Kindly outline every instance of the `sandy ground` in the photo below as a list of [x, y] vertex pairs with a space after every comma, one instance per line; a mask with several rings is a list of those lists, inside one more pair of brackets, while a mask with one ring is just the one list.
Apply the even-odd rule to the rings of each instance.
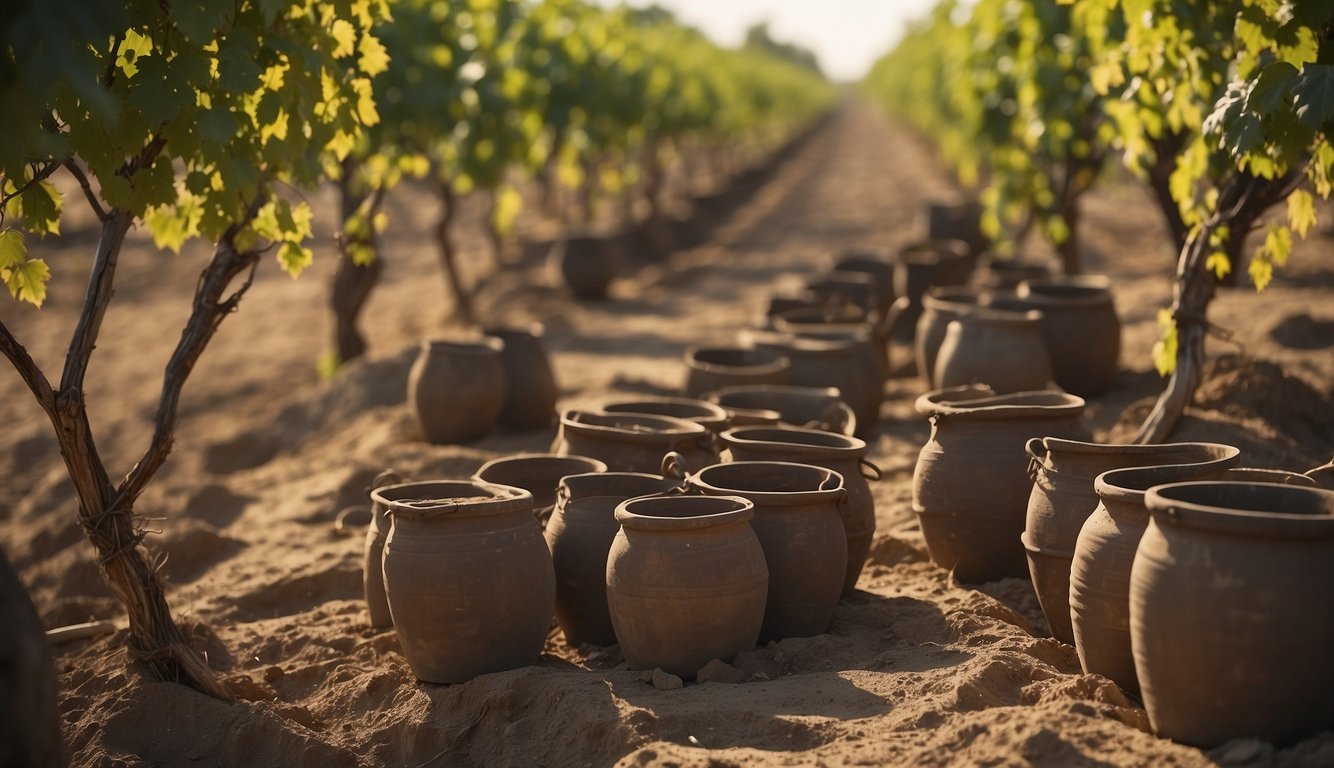
[[[366, 314], [372, 353], [327, 383], [315, 376], [315, 357], [331, 333], [325, 296], [334, 261], [330, 242], [317, 243], [317, 266], [294, 282], [268, 262], [237, 316], [228, 319], [186, 388], [176, 452], [138, 507], [159, 531], [146, 544], [164, 563], [171, 603], [209, 660], [242, 699], [230, 706], [127, 668], [122, 632], [57, 649], [64, 732], [73, 763], [100, 766], [209, 764], [269, 766], [582, 765], [1332, 765], [1334, 734], [1284, 750], [1238, 741], [1208, 753], [1155, 738], [1142, 709], [1102, 677], [1081, 675], [1074, 649], [1050, 638], [1028, 582], [1010, 579], [971, 590], [929, 563], [910, 504], [911, 471], [929, 428], [910, 405], [920, 390], [906, 345], [892, 349], [895, 372], [870, 456], [886, 473], [874, 487], [879, 529], [857, 593], [841, 602], [829, 634], [756, 648], [734, 662], [750, 682], [693, 684], [662, 692], [625, 668], [616, 649], [570, 648], [554, 629], [539, 664], [449, 687], [418, 683], [399, 654], [395, 634], [370, 629], [360, 597], [360, 535], [338, 535], [331, 525], [339, 509], [363, 503], [367, 480], [387, 466], [412, 479], [466, 476], [491, 457], [548, 447], [554, 432], [493, 435], [468, 446], [425, 445], [404, 404], [405, 376], [421, 336], [436, 331], [448, 307], [426, 227], [436, 204], [423, 192], [406, 189], [391, 199], [393, 225], [385, 240], [386, 275]], [[489, 321], [543, 321], [566, 406], [588, 406], [623, 394], [672, 393], [683, 379], [681, 352], [690, 342], [729, 341], [752, 322], [771, 294], [829, 266], [844, 249], [895, 247], [921, 237], [923, 202], [952, 188], [923, 145], [865, 108], [843, 110], [780, 164], [704, 245], [627, 273], [608, 302], [578, 306], [555, 287], [539, 261], [490, 281], [479, 302]], [[1334, 241], [1315, 235], [1269, 291], [1228, 290], [1211, 315], [1235, 340], [1211, 343], [1212, 372], [1179, 435], [1242, 445], [1246, 464], [1306, 470], [1333, 455]], [[75, 523], [75, 501], [46, 423], [14, 373], [1, 371], [0, 543], [19, 570], [48, 626], [121, 616]], [[164, 363], [178, 334], [204, 252], [163, 255], [134, 233], [90, 375], [88, 396], [97, 440], [115, 477], [126, 471], [144, 449]], [[1086, 210], [1086, 256], [1093, 269], [1112, 274], [1124, 331], [1122, 371], [1110, 393], [1089, 403], [1089, 423], [1101, 434], [1141, 416], [1160, 383], [1149, 362], [1157, 309], [1169, 302], [1172, 253], [1151, 205], [1135, 186], [1113, 186], [1094, 195]], [[88, 220], [74, 218], [58, 241], [36, 245], [58, 274], [42, 311], [2, 302], [0, 315], [47, 370], [59, 370], [95, 238]], [[475, 275], [487, 260], [473, 213], [459, 237]], [[323, 191], [312, 199], [326, 223], [332, 199]]]

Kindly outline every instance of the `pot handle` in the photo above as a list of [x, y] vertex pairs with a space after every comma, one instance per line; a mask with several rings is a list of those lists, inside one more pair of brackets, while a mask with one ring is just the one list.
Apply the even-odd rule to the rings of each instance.
[[1036, 482], [1038, 473], [1044, 466], [1044, 462], [1048, 452], [1042, 438], [1034, 437], [1026, 441], [1025, 446], [1025, 451], [1029, 458], [1027, 472], [1028, 476], [1030, 480]]
[[689, 467], [685, 458], [682, 454], [676, 451], [670, 451], [664, 455], [661, 464], [661, 473], [664, 478], [669, 478], [684, 482], [687, 478], [689, 474]]
[[875, 464], [864, 458], [860, 458], [858, 461], [863, 479], [878, 481], [882, 479], [883, 475], [882, 470]]
[[1328, 462], [1312, 469], [1302, 474], [1316, 482], [1318, 486], [1334, 489], [1334, 458]]
[[404, 482], [403, 478], [392, 469], [387, 468], [376, 475], [365, 490], [368, 497], [370, 493], [384, 486], [401, 483]]
[[832, 490], [838, 486], [832, 485], [836, 481], [840, 483], [842, 482], [841, 477], [834, 471], [830, 470], [829, 474], [822, 483], [818, 486], [818, 490]]

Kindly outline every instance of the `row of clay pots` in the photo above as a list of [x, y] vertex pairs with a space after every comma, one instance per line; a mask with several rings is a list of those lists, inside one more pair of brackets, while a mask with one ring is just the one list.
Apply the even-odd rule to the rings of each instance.
[[986, 383], [998, 392], [1045, 388], [1050, 380], [1067, 391], [1085, 397], [1105, 392], [1117, 370], [1120, 346], [1120, 325], [1107, 281], [1099, 278], [1083, 277], [1023, 281], [1014, 292], [957, 287], [934, 288], [923, 297], [924, 312], [915, 330], [915, 350], [918, 368], [929, 390], [976, 382]]
[[408, 406], [428, 442], [442, 444], [470, 442], [487, 435], [498, 423], [512, 430], [527, 431], [547, 428], [554, 417], [558, 390], [550, 361], [542, 341], [542, 327], [536, 324], [528, 328], [486, 328], [480, 340], [427, 339], [423, 341], [421, 350], [410, 369], [407, 390]]

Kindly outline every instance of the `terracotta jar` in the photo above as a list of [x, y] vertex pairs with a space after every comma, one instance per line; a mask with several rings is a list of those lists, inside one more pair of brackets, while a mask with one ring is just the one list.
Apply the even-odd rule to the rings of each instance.
[[554, 563], [556, 578], [555, 616], [571, 646], [583, 644], [608, 645], [616, 642], [607, 603], [606, 584], [606, 565], [611, 544], [620, 528], [614, 514], [617, 505], [630, 498], [661, 493], [678, 486], [678, 481], [643, 473], [606, 472], [570, 475], [562, 478], [555, 508], [545, 532], [545, 538]]
[[629, 413], [606, 413], [569, 409], [561, 415], [561, 428], [551, 452], [561, 455], [589, 456], [603, 461], [612, 472], [655, 472], [661, 467], [663, 456], [673, 451], [683, 454], [691, 468], [706, 466], [717, 461], [709, 430], [697, 423], [671, 417]]
[[508, 385], [501, 357], [504, 343], [494, 337], [478, 341], [425, 340], [409, 372], [407, 401], [410, 411], [422, 430], [427, 441], [436, 444], [467, 443], [485, 436], [495, 424], [505, 401]]
[[1023, 446], [1035, 433], [1081, 440], [1090, 436], [1080, 420], [1085, 402], [1079, 397], [1057, 392], [1027, 392], [999, 395], [984, 387], [969, 386], [934, 391], [917, 398], [916, 409], [931, 419], [931, 435], [920, 452], [914, 473], [912, 499], [932, 561], [953, 572], [959, 581], [970, 584], [1028, 575], [1021, 539], [1031, 485]]
[[484, 329], [484, 334], [501, 340], [503, 344], [500, 356], [508, 387], [498, 418], [500, 425], [518, 431], [533, 431], [547, 428], [555, 418], [559, 391], [547, 352], [542, 342], [543, 328], [539, 323], [525, 328], [491, 327]]
[[1238, 451], [1233, 447], [1215, 443], [1175, 443], [1142, 445], [1102, 444], [1050, 437], [1030, 439], [1024, 446], [1030, 460], [1029, 469], [1033, 482], [1028, 501], [1022, 542], [1027, 553], [1029, 570], [1039, 601], [1054, 637], [1068, 644], [1075, 643], [1070, 614], [1070, 570], [1080, 529], [1100, 503], [1093, 481], [1103, 472], [1117, 468], [1185, 464], [1223, 468], [1236, 463]]
[[835, 387], [807, 387], [788, 385], [756, 385], [728, 387], [705, 394], [705, 398], [730, 410], [739, 409], [745, 411], [760, 410], [774, 413], [777, 417], [769, 424], [775, 424], [779, 421], [790, 426], [803, 427], [852, 436], [856, 427], [856, 416], [841, 398], [841, 392]]
[[371, 517], [363, 547], [363, 594], [367, 604], [369, 625], [373, 628], [382, 629], [391, 627], [393, 623], [384, 589], [382, 565], [383, 550], [391, 525], [386, 506], [369, 497], [378, 488], [403, 482], [402, 478], [390, 470], [386, 470], [375, 477], [367, 491], [370, 505]]
[[622, 502], [614, 514], [621, 527], [610, 548], [605, 571], [608, 603], [615, 634], [630, 669], [660, 669], [682, 677], [691, 677], [711, 659], [731, 660], [737, 653], [753, 648], [760, 633], [768, 588], [768, 571], [763, 550], [750, 524], [754, 506], [742, 497], [675, 496], [642, 496]]
[[603, 405], [603, 411], [610, 413], [636, 413], [640, 414], [668, 416], [698, 423], [714, 434], [720, 433], [730, 427], [729, 413], [718, 405], [703, 399], [663, 397], [659, 398], [612, 402]]
[[838, 473], [843, 479], [849, 502], [839, 509], [847, 541], [846, 567], [842, 588], [843, 596], [853, 592], [868, 553], [876, 527], [875, 504], [868, 480], [879, 480], [881, 473], [876, 466], [865, 459], [867, 444], [861, 439], [817, 430], [788, 427], [747, 427], [732, 429], [721, 436], [728, 460], [736, 462], [745, 461], [788, 462], [820, 466]]
[[846, 573], [847, 540], [840, 517], [840, 506], [847, 504], [841, 476], [827, 468], [795, 463], [759, 461], [717, 464], [690, 475], [686, 481], [692, 490], [715, 496], [740, 496], [755, 505], [751, 525], [762, 546], [769, 573], [768, 591], [760, 641], [819, 635], [826, 632], [838, 603]]
[[865, 338], [837, 338], [817, 339], [770, 332], [748, 332], [748, 337], [759, 348], [769, 349], [789, 359], [791, 364], [787, 383], [800, 386], [838, 388], [856, 416], [859, 434], [869, 434], [878, 422], [880, 409], [883, 399], [883, 384], [873, 359], [874, 352]]
[[1152, 519], [1137, 550], [1131, 576], [1130, 609], [1132, 646], [1143, 698], [1151, 725], [1160, 736], [1207, 749], [1235, 738], [1252, 738], [1284, 746], [1328, 730], [1334, 720], [1334, 585], [1334, 492], [1288, 485], [1227, 482], [1192, 482], [1152, 487], [1144, 499]]
[[909, 338], [913, 336], [916, 323], [922, 312], [922, 297], [929, 288], [936, 286], [963, 285], [968, 281], [972, 268], [969, 249], [966, 243], [958, 240], [930, 240], [906, 246], [900, 250], [895, 266], [895, 295], [909, 300], [902, 319]]
[[728, 386], [764, 384], [787, 384], [791, 362], [780, 352], [773, 349], [760, 349], [749, 347], [691, 347], [686, 350], [684, 357], [687, 370], [683, 390], [685, 397], [697, 398], [704, 392]]
[[895, 297], [893, 276], [894, 272], [894, 263], [881, 254], [868, 252], [862, 253], [853, 252], [846, 254], [837, 260], [834, 266], [835, 273], [858, 272], [870, 276], [879, 301], [878, 311], [882, 315], [886, 313]]
[[800, 338], [823, 340], [850, 340], [865, 346], [858, 351], [874, 366], [875, 376], [868, 379], [876, 382], [882, 388], [889, 375], [889, 348], [887, 340], [875, 336], [875, 326], [866, 320], [856, 319], [845, 311], [828, 308], [790, 310], [773, 317], [773, 330]]
[[998, 394], [1048, 389], [1052, 380], [1052, 368], [1040, 331], [1041, 313], [1034, 311], [1022, 313], [977, 308], [949, 322], [945, 337], [939, 349], [934, 379], [941, 388], [978, 383], [985, 384]]
[[1105, 279], [1094, 276], [1079, 278], [1054, 278], [1038, 281], [1025, 281], [1018, 286], [1018, 296], [1028, 307], [1042, 311], [1043, 336], [1050, 354], [1056, 383], [1069, 392], [1083, 396], [1097, 395], [1107, 390], [1117, 370], [1120, 350], [1120, 322], [1115, 309], [1109, 285]]
[[966, 243], [971, 257], [975, 259], [988, 250], [991, 244], [981, 227], [982, 207], [978, 201], [963, 199], [944, 199], [929, 202], [925, 209], [925, 228], [928, 238], [936, 240], [943, 239], [954, 239]]
[[559, 455], [548, 453], [531, 453], [503, 457], [491, 460], [482, 465], [473, 475], [474, 479], [493, 484], [512, 486], [526, 490], [533, 495], [534, 515], [544, 525], [552, 513], [561, 479], [567, 475], [606, 472], [608, 467], [602, 460], [576, 455]]
[[887, 308], [893, 297], [882, 296], [873, 276], [863, 272], [851, 271], [849, 272], [830, 272], [810, 278], [806, 282], [806, 289], [822, 300], [849, 304], [861, 310], [869, 318], [878, 317], [882, 310], [882, 306]]
[[[1246, 478], [1250, 471], [1227, 469], [1237, 461], [1239, 452], [1234, 449], [1225, 460], [1211, 465], [1183, 465], [1118, 469], [1105, 472], [1096, 479], [1095, 485], [1100, 501], [1080, 530], [1071, 567], [1069, 596], [1073, 634], [1081, 665], [1086, 672], [1105, 675], [1134, 696], [1140, 690], [1131, 648], [1129, 612], [1130, 574], [1136, 551], [1150, 519], [1143, 500], [1147, 489], [1157, 485], [1202, 479], [1221, 480]], [[1268, 475], [1266, 481], [1274, 481], [1275, 475]]]
[[373, 491], [372, 499], [386, 506], [393, 523], [384, 549], [383, 568], [387, 599], [404, 657], [419, 680], [440, 683], [459, 683], [477, 676], [536, 663], [543, 648], [554, 613], [555, 585], [552, 560], [532, 515], [532, 496], [525, 490], [473, 481], [430, 481], [387, 486]]
[[944, 339], [949, 323], [976, 309], [978, 305], [978, 292], [973, 289], [960, 286], [938, 286], [928, 289], [922, 296], [922, 312], [915, 329], [914, 348], [917, 371], [929, 390], [936, 388], [935, 369], [939, 348]]
[[973, 276], [972, 284], [978, 288], [998, 290], [1013, 290], [1022, 282], [1029, 280], [1044, 280], [1054, 276], [1049, 264], [1030, 261], [1019, 258], [1000, 258], [993, 256], [985, 256]]
[[558, 243], [552, 252], [552, 261], [555, 270], [575, 297], [584, 300], [601, 300], [607, 297], [609, 287], [616, 277], [620, 260], [618, 239], [598, 236], [575, 236]]

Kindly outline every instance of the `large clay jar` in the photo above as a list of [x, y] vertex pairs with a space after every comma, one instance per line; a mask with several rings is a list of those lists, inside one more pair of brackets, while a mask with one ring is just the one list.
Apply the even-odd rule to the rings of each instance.
[[630, 498], [661, 493], [678, 486], [678, 481], [644, 473], [607, 472], [603, 473], [570, 475], [560, 480], [560, 489], [554, 511], [545, 531], [545, 538], [553, 559], [557, 584], [555, 614], [569, 644], [575, 646], [582, 644], [609, 645], [616, 642], [607, 603], [606, 566], [611, 544], [620, 528], [614, 513], [620, 503]]
[[757, 347], [772, 350], [790, 360], [791, 364], [787, 383], [800, 386], [838, 388], [856, 415], [858, 434], [869, 434], [878, 422], [880, 409], [883, 399], [883, 383], [873, 361], [873, 351], [865, 338], [832, 338], [822, 339], [808, 338], [779, 333], [759, 332], [747, 332]]
[[1030, 261], [1018, 258], [999, 258], [992, 255], [984, 258], [974, 274], [971, 283], [979, 288], [997, 290], [1013, 290], [1022, 282], [1030, 280], [1044, 280], [1054, 276], [1048, 264]]
[[843, 479], [849, 502], [840, 509], [847, 545], [846, 567], [841, 593], [847, 595], [853, 592], [868, 553], [876, 527], [875, 504], [868, 480], [879, 480], [880, 470], [864, 458], [868, 445], [861, 439], [817, 430], [786, 427], [743, 427], [724, 432], [721, 437], [729, 461], [759, 461], [788, 462], [820, 466], [838, 473]]
[[762, 624], [768, 587], [768, 570], [760, 543], [750, 525], [754, 506], [744, 498], [728, 496], [650, 496], [626, 500], [616, 508], [615, 517], [622, 527], [612, 542], [605, 569], [607, 597], [616, 639], [630, 669], [658, 669], [689, 678], [713, 658], [729, 661], [738, 653], [755, 647]]
[[[1129, 612], [1130, 574], [1136, 551], [1150, 520], [1143, 499], [1148, 489], [1157, 485], [1195, 480], [1245, 479], [1250, 473], [1231, 475], [1239, 470], [1227, 469], [1240, 455], [1232, 448], [1223, 461], [1202, 465], [1183, 465], [1116, 469], [1105, 472], [1094, 481], [1100, 502], [1082, 527], [1078, 537], [1070, 575], [1070, 602], [1073, 633], [1082, 668], [1089, 673], [1103, 674], [1132, 695], [1138, 695], [1139, 689], [1131, 647]], [[1272, 474], [1264, 481], [1274, 481]]]
[[998, 394], [1041, 390], [1049, 387], [1052, 377], [1051, 363], [1040, 330], [1041, 313], [1035, 311], [1020, 313], [978, 308], [949, 322], [945, 337], [939, 349], [934, 379], [940, 388], [979, 383], [985, 384]]
[[932, 240], [924, 242], [911, 244], [900, 250], [895, 266], [895, 296], [908, 298], [909, 302], [903, 314], [903, 322], [909, 339], [913, 336], [915, 325], [922, 311], [922, 297], [927, 290], [934, 286], [962, 285], [968, 281], [972, 267], [967, 244], [958, 240]]
[[930, 392], [916, 399], [916, 410], [930, 418], [932, 433], [920, 452], [914, 473], [912, 500], [931, 559], [939, 566], [952, 570], [959, 581], [970, 584], [1028, 575], [1021, 540], [1031, 483], [1024, 446], [1034, 434], [1085, 440], [1090, 435], [1080, 420], [1085, 401], [1076, 396], [1050, 391], [997, 395], [984, 387], [967, 386]]
[[479, 675], [535, 664], [544, 645], [554, 612], [555, 582], [551, 557], [532, 515], [532, 496], [525, 490], [473, 481], [436, 481], [389, 485], [373, 492], [373, 499], [386, 506], [394, 524], [385, 545], [383, 565], [386, 594], [402, 651], [415, 676], [427, 682], [461, 683]]
[[1199, 747], [1212, 747], [1235, 738], [1252, 738], [1285, 746], [1329, 729], [1334, 722], [1334, 572], [1334, 492], [1288, 485], [1226, 482], [1191, 482], [1150, 488], [1144, 500], [1152, 518], [1137, 551], [1131, 575], [1130, 610], [1132, 646], [1142, 695], [1151, 725], [1159, 735]]
[[808, 637], [826, 632], [837, 606], [846, 574], [847, 542], [840, 516], [840, 505], [847, 503], [842, 478], [834, 471], [812, 465], [762, 461], [717, 464], [690, 475], [687, 480], [690, 489], [709, 495], [743, 497], [755, 505], [752, 527], [762, 546], [769, 573], [768, 592], [760, 641], [775, 640], [790, 637]]
[[501, 357], [504, 343], [494, 337], [475, 342], [436, 340], [425, 340], [409, 372], [407, 402], [411, 413], [420, 426], [427, 441], [436, 444], [466, 443], [484, 437], [495, 424], [505, 401], [508, 385]]
[[875, 325], [848, 313], [849, 308], [830, 308], [788, 310], [773, 318], [774, 330], [797, 337], [821, 340], [851, 340], [860, 345], [859, 351], [874, 367], [876, 376], [867, 378], [876, 386], [883, 387], [889, 376], [890, 367], [888, 339], [877, 338]]
[[611, 471], [652, 473], [660, 469], [663, 457], [673, 451], [683, 454], [690, 469], [716, 463], [717, 457], [708, 430], [698, 423], [666, 416], [652, 416], [643, 414], [594, 412], [569, 409], [562, 414], [561, 425], [553, 450], [555, 454], [588, 456], [603, 461]]
[[605, 472], [609, 469], [603, 461], [585, 456], [544, 453], [530, 453], [497, 458], [483, 464], [473, 475], [474, 479], [489, 483], [517, 487], [528, 491], [533, 495], [534, 514], [540, 523], [545, 523], [552, 513], [561, 479], [568, 475]]
[[686, 397], [697, 398], [704, 392], [729, 386], [767, 384], [787, 384], [791, 362], [778, 350], [747, 347], [691, 347], [686, 350], [684, 357], [687, 370], [683, 390]]
[[871, 276], [879, 302], [878, 310], [881, 315], [887, 312], [895, 297], [893, 280], [894, 266], [892, 262], [879, 254], [871, 253], [848, 253], [839, 259], [834, 266], [835, 272], [859, 272]]
[[485, 335], [502, 340], [501, 362], [505, 372], [507, 384], [506, 394], [498, 418], [500, 424], [516, 431], [533, 431], [547, 428], [554, 421], [559, 392], [549, 358], [542, 341], [543, 325], [534, 324], [526, 328], [491, 327], [484, 330]]
[[[384, 589], [382, 562], [384, 545], [391, 527], [386, 505], [369, 498], [371, 516], [363, 547], [363, 593], [368, 609], [368, 618], [370, 626], [377, 629], [392, 627], [392, 619]], [[390, 470], [386, 470], [375, 477], [367, 491], [368, 496], [379, 487], [401, 483], [403, 478]]]
[[552, 252], [552, 260], [555, 270], [575, 297], [584, 300], [601, 300], [607, 297], [609, 287], [616, 276], [619, 264], [618, 243], [617, 239], [595, 236], [575, 236], [558, 243]]
[[1110, 288], [1104, 278], [1058, 278], [1022, 282], [1018, 288], [1018, 297], [1031, 307], [1042, 311], [1043, 336], [1050, 353], [1056, 383], [1069, 392], [1083, 396], [1099, 395], [1108, 388], [1117, 370], [1120, 350], [1120, 322], [1114, 306]]
[[640, 414], [668, 416], [698, 423], [714, 434], [720, 433], [730, 427], [729, 415], [727, 411], [718, 405], [707, 400], [688, 398], [665, 398], [659, 398], [614, 402], [604, 404], [602, 409], [609, 413], [636, 413]]
[[967, 244], [971, 256], [975, 259], [990, 248], [989, 238], [982, 232], [981, 221], [983, 211], [980, 203], [973, 200], [958, 199], [954, 200], [940, 200], [929, 202], [925, 210], [925, 229], [929, 240], [952, 239], [963, 241]]
[[1033, 482], [1028, 501], [1022, 542], [1027, 553], [1029, 571], [1040, 603], [1054, 637], [1068, 644], [1074, 644], [1069, 598], [1071, 565], [1080, 531], [1099, 503], [1094, 480], [1103, 472], [1117, 468], [1183, 464], [1222, 468], [1236, 463], [1238, 451], [1233, 447], [1215, 443], [1176, 443], [1143, 445], [1101, 444], [1050, 437], [1034, 438], [1026, 442], [1025, 449], [1030, 459], [1029, 469]]
[[[840, 391], [834, 387], [807, 387], [787, 385], [757, 385], [728, 387], [705, 394], [704, 398], [731, 410], [754, 411], [758, 410], [776, 413], [777, 417], [772, 423], [779, 421], [790, 426], [803, 427], [852, 436], [856, 427], [856, 416], [842, 399]], [[735, 426], [743, 425], [734, 421]]]
[[936, 388], [935, 369], [939, 348], [944, 339], [949, 323], [976, 309], [978, 304], [978, 293], [974, 289], [958, 286], [939, 286], [928, 289], [921, 298], [922, 310], [915, 329], [914, 348], [917, 371], [929, 390]]

